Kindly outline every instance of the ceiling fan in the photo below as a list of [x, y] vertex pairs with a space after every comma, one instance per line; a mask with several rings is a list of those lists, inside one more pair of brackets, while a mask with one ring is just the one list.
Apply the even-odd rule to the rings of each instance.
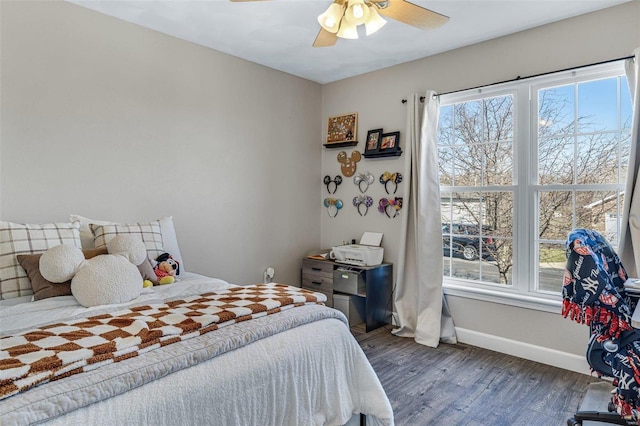
[[[385, 25], [386, 21], [380, 15], [388, 17], [417, 28], [427, 30], [436, 28], [446, 23], [449, 17], [416, 5], [405, 0], [334, 0], [327, 10], [317, 18], [321, 28], [314, 42], [312, 47], [327, 47], [335, 45], [338, 38], [358, 39], [357, 26], [363, 24], [366, 28], [366, 34], [371, 35]], [[234, 2], [264, 1], [266, 0], [230, 0]]]

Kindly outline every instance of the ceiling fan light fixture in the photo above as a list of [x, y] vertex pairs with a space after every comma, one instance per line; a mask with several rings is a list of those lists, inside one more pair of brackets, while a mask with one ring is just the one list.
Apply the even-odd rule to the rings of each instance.
[[380, 16], [377, 11], [375, 6], [371, 5], [369, 8], [369, 19], [365, 23], [366, 31], [366, 35], [368, 36], [376, 32], [384, 26], [388, 22]]
[[370, 13], [369, 9], [363, 0], [348, 0], [348, 6], [344, 14], [345, 18], [352, 24], [358, 26], [356, 25], [364, 24], [369, 19]]
[[338, 37], [348, 39], [358, 39], [357, 25], [351, 23], [345, 18], [343, 18], [340, 25], [340, 28], [337, 34]]
[[325, 12], [318, 17], [318, 21], [322, 28], [329, 32], [334, 33], [338, 32], [340, 27], [340, 23], [344, 13], [344, 6], [334, 2], [329, 7]]

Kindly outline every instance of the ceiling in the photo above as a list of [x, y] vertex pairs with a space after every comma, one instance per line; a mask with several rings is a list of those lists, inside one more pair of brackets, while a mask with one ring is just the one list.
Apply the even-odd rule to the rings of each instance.
[[438, 29], [426, 32], [387, 18], [388, 24], [372, 36], [366, 37], [361, 27], [359, 40], [339, 39], [335, 47], [313, 48], [312, 44], [320, 28], [316, 18], [331, 4], [331, 0], [279, 0], [238, 3], [225, 0], [66, 0], [73, 3], [164, 33], [272, 68], [323, 84], [436, 54], [545, 24], [624, 3], [629, 0], [439, 0], [416, 0], [412, 2], [450, 17], [450, 21]]

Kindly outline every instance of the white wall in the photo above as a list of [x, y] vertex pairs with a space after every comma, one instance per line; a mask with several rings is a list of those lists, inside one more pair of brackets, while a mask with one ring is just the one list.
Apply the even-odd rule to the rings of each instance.
[[4, 220], [31, 223], [67, 220], [70, 213], [118, 221], [142, 221], [173, 214], [186, 269], [240, 283], [261, 282], [264, 268], [274, 265], [278, 282], [299, 283], [302, 255], [320, 245], [318, 197], [320, 186], [320, 172], [318, 135], [321, 124], [321, 85], [192, 44], [62, 1], [0, 1], [1, 29], [0, 217]]
[[[635, 47], [640, 46], [640, 2], [631, 2], [623, 5], [515, 34], [323, 86], [323, 124], [329, 116], [350, 112], [359, 112], [359, 140], [364, 142], [367, 130], [381, 127], [388, 131], [400, 130], [402, 147], [406, 120], [406, 106], [400, 102], [413, 92], [423, 93], [427, 88], [442, 92], [458, 90], [524, 76], [562, 69], [630, 55]], [[469, 330], [575, 354], [583, 355], [588, 334], [587, 329], [555, 314], [449, 296], [448, 300], [456, 326]], [[345, 239], [358, 236], [365, 230], [384, 232], [385, 261], [395, 262], [398, 254], [399, 219], [391, 220], [375, 211], [363, 218], [359, 217], [350, 200], [358, 192], [350, 179], [338, 194], [347, 204], [347, 209], [332, 220], [325, 212], [322, 216], [322, 244], [326, 247], [340, 243]], [[402, 159], [381, 160], [364, 160], [358, 164], [358, 171], [369, 170], [379, 176], [385, 170], [406, 172], [403, 155]], [[339, 170], [335, 150], [324, 149], [322, 155], [322, 174], [336, 174]], [[377, 182], [371, 194], [376, 201], [385, 194], [382, 186]], [[406, 183], [402, 183], [399, 190], [403, 196], [406, 192]], [[356, 149], [364, 150], [364, 144], [360, 143]], [[327, 196], [324, 187], [322, 197]]]

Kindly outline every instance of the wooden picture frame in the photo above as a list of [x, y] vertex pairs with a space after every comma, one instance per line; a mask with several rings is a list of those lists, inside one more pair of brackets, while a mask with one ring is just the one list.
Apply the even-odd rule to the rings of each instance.
[[369, 130], [367, 134], [365, 145], [365, 149], [364, 154], [367, 155], [378, 153], [382, 134], [384, 129], [376, 129], [374, 130]]
[[349, 143], [357, 144], [357, 113], [349, 113], [328, 118], [326, 140], [326, 145]]
[[400, 139], [400, 131], [385, 133], [381, 135], [378, 153], [383, 153], [388, 155], [394, 153], [401, 152], [399, 145]]

